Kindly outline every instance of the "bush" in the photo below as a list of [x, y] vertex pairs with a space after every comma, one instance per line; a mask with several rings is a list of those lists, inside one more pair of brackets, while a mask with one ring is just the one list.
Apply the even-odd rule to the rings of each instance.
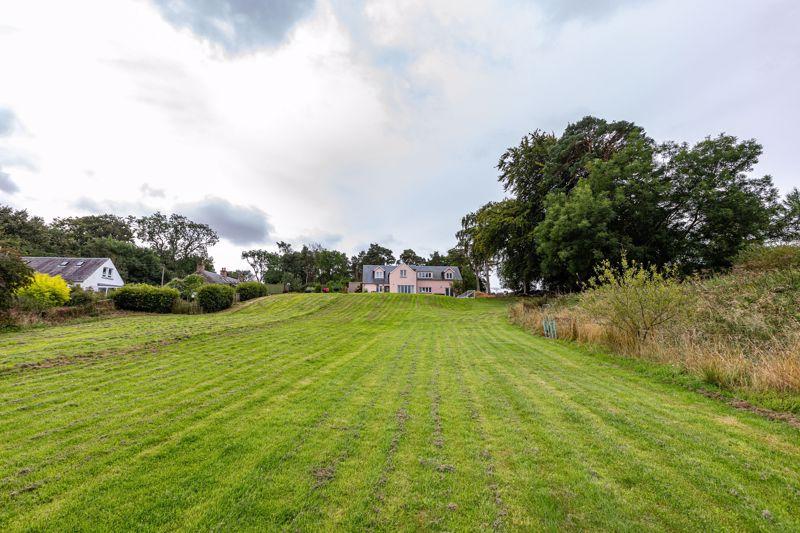
[[265, 284], [255, 281], [245, 282], [241, 283], [236, 287], [236, 291], [239, 295], [240, 301], [244, 301], [259, 297], [266, 296], [268, 292]]
[[97, 299], [96, 293], [91, 289], [84, 289], [77, 285], [71, 288], [69, 299], [66, 305], [72, 307], [88, 305], [93, 304]]
[[170, 313], [176, 301], [180, 295], [176, 289], [165, 287], [159, 287], [143, 284], [130, 284], [115, 290], [112, 298], [117, 308], [132, 311], [138, 311], [162, 313]]
[[27, 285], [17, 290], [17, 296], [26, 306], [37, 307], [40, 309], [45, 309], [66, 304], [69, 300], [70, 296], [70, 290], [65, 280], [59, 276], [52, 276], [41, 273], [35, 273], [33, 277], [33, 281]]
[[33, 270], [28, 267], [22, 260], [17, 251], [0, 245], [0, 312], [7, 310], [14, 304], [16, 291], [21, 288], [29, 284], [33, 277]]
[[597, 267], [595, 277], [590, 280], [582, 297], [581, 306], [596, 318], [629, 336], [630, 340], [635, 344], [645, 342], [655, 329], [673, 319], [683, 311], [686, 303], [686, 293], [680, 282], [674, 279], [674, 269], [662, 271], [653, 266], [646, 267], [623, 256], [619, 269], [613, 268], [607, 259]]
[[206, 284], [197, 292], [197, 301], [204, 312], [217, 312], [228, 308], [232, 306], [236, 292], [234, 288], [226, 285], [216, 284]]
[[202, 276], [195, 274], [190, 274], [183, 278], [175, 278], [166, 285], [169, 287], [178, 290], [182, 299], [189, 301], [191, 301], [195, 299], [200, 288], [206, 283]]
[[747, 248], [738, 256], [735, 262], [735, 267], [749, 272], [760, 271], [790, 269], [796, 269], [800, 268], [800, 246], [785, 245], [773, 246], [765, 246], [759, 245]]

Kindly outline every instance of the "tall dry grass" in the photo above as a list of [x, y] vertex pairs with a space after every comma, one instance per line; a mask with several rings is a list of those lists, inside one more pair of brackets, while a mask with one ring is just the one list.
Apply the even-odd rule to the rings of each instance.
[[710, 383], [732, 390], [800, 394], [800, 269], [763, 272], [739, 271], [713, 279], [683, 283], [687, 293], [685, 309], [672, 319], [661, 325], [644, 340], [608, 320], [602, 320], [588, 312], [582, 298], [564, 298], [547, 301], [522, 301], [511, 306], [509, 312], [511, 321], [538, 335], [544, 335], [542, 324], [544, 319], [555, 319], [558, 338], [601, 347], [620, 354], [678, 366]]

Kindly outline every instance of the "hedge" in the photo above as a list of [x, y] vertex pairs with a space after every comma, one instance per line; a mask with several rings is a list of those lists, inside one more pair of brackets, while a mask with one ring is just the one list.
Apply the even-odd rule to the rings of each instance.
[[197, 301], [204, 312], [214, 312], [226, 309], [232, 306], [236, 292], [234, 288], [226, 285], [216, 284], [206, 284], [199, 289], [196, 297]]
[[236, 291], [239, 293], [240, 301], [244, 301], [259, 297], [266, 296], [267, 294], [267, 287], [265, 284], [255, 281], [250, 282], [245, 282], [241, 283], [236, 287]]
[[120, 309], [134, 311], [139, 311], [163, 313], [170, 313], [174, 304], [178, 299], [180, 295], [178, 291], [174, 289], [165, 287], [159, 287], [143, 284], [129, 284], [115, 290], [112, 296], [115, 306]]

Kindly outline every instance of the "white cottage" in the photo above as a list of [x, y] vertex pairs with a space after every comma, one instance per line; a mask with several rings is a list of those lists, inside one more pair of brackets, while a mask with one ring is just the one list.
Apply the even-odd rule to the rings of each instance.
[[59, 275], [70, 285], [105, 293], [110, 289], [121, 287], [125, 284], [110, 258], [81, 258], [59, 257], [22, 257], [24, 262], [35, 271], [53, 276]]

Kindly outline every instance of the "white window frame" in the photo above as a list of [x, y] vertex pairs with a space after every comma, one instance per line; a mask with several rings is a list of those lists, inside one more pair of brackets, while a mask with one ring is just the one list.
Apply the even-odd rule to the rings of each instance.
[[445, 279], [448, 280], [452, 280], [453, 278], [453, 271], [447, 270], [449, 271], [445, 271], [444, 276]]
[[432, 294], [432, 287], [421, 286], [420, 288], [419, 286], [419, 293]]
[[406, 278], [407, 276], [407, 270], [405, 269], [401, 269], [400, 272], [400, 278]]
[[381, 269], [376, 269], [374, 272], [374, 278], [377, 279], [384, 279], [384, 271]]
[[418, 279], [433, 279], [433, 272], [429, 271], [420, 271], [422, 272], [418, 272]]
[[409, 294], [414, 294], [414, 285], [398, 285], [398, 293]]

